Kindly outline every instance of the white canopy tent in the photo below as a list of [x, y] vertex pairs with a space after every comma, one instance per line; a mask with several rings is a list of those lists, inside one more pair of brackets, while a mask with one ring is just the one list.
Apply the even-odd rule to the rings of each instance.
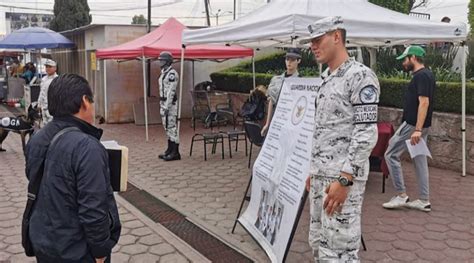
[[426, 44], [436, 42], [451, 42], [462, 47], [463, 64], [462, 69], [462, 140], [463, 148], [462, 157], [463, 161], [462, 176], [466, 175], [465, 95], [466, 83], [466, 55], [467, 51], [464, 42], [467, 38], [467, 25], [463, 23], [448, 23], [436, 22], [414, 17], [387, 9], [370, 3], [366, 0], [273, 0], [272, 2], [237, 20], [220, 26], [195, 30], [183, 30], [183, 52], [185, 52], [185, 46], [208, 43], [240, 44], [251, 47], [275, 47], [296, 46], [299, 38], [308, 36], [308, 25], [319, 19], [329, 16], [342, 16], [346, 28], [348, 44], [356, 46], [376, 47], [411, 44]]

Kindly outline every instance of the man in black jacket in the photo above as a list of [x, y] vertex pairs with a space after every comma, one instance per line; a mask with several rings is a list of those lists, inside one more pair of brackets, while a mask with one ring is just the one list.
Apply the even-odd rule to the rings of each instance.
[[[110, 182], [108, 156], [106, 151], [99, 141], [103, 131], [92, 125], [94, 121], [94, 112], [93, 95], [87, 80], [80, 76], [73, 74], [66, 74], [56, 78], [51, 84], [48, 93], [49, 111], [55, 119], [36, 133], [27, 144], [26, 151], [26, 175], [31, 183], [41, 167], [41, 163], [45, 158], [44, 173], [30, 220], [30, 237], [38, 262], [109, 262], [112, 249], [118, 241], [120, 235], [121, 227], [117, 208]], [[56, 133], [68, 127], [77, 127], [78, 130], [68, 132], [59, 137], [48, 149], [48, 144]]]

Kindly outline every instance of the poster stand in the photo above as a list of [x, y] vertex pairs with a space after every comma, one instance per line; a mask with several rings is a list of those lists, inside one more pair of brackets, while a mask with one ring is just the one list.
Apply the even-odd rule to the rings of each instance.
[[[297, 229], [298, 223], [301, 217], [303, 209], [304, 209], [304, 205], [308, 196], [308, 192], [306, 190], [301, 200], [301, 201], [296, 219], [295, 224], [292, 229], [289, 242], [286, 248], [285, 254], [283, 262], [285, 262], [292, 242]], [[235, 230], [236, 227], [239, 222], [238, 219], [242, 211], [245, 201], [249, 202], [251, 197], [247, 194], [250, 188], [252, 180], [252, 176], [251, 175], [240, 206], [238, 212], [234, 221], [234, 224], [231, 233], [234, 234]], [[362, 234], [361, 237], [361, 243], [364, 251], [367, 251], [367, 248]]]
[[[291, 233], [290, 238], [286, 247], [283, 262], [286, 262], [286, 259], [290, 249], [294, 236], [296, 232], [297, 228], [299, 222], [308, 196], [308, 192], [305, 190], [303, 195], [300, 201], [300, 203], [295, 221], [295, 224], [293, 225]], [[250, 201], [250, 197], [248, 194], [248, 192], [250, 188], [252, 180], [252, 176], [251, 175], [243, 198], [238, 212], [235, 219], [233, 227], [231, 232], [233, 235], [238, 222], [240, 224], [238, 220], [239, 217], [242, 211], [244, 204], [246, 201]], [[242, 224], [240, 225], [248, 232]], [[252, 236], [250, 232], [248, 233]], [[365, 249], [365, 244], [364, 247]]]

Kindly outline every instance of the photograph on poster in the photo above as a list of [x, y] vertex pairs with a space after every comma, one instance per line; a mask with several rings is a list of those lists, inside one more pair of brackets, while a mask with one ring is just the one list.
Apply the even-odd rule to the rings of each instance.
[[272, 202], [268, 192], [262, 188], [261, 193], [259, 206], [257, 219], [255, 223], [255, 226], [267, 240], [272, 246], [276, 239], [278, 231], [279, 231], [283, 214], [284, 208], [281, 202], [277, 200]]

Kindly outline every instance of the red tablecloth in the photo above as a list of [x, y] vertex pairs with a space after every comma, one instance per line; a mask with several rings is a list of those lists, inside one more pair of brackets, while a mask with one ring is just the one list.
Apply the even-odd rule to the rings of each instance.
[[371, 154], [371, 157], [376, 157], [381, 159], [380, 171], [385, 175], [383, 176], [388, 176], [389, 174], [388, 168], [384, 158], [384, 155], [388, 147], [390, 138], [394, 135], [394, 130], [393, 125], [389, 122], [380, 122], [377, 124], [378, 128], [378, 141]]

